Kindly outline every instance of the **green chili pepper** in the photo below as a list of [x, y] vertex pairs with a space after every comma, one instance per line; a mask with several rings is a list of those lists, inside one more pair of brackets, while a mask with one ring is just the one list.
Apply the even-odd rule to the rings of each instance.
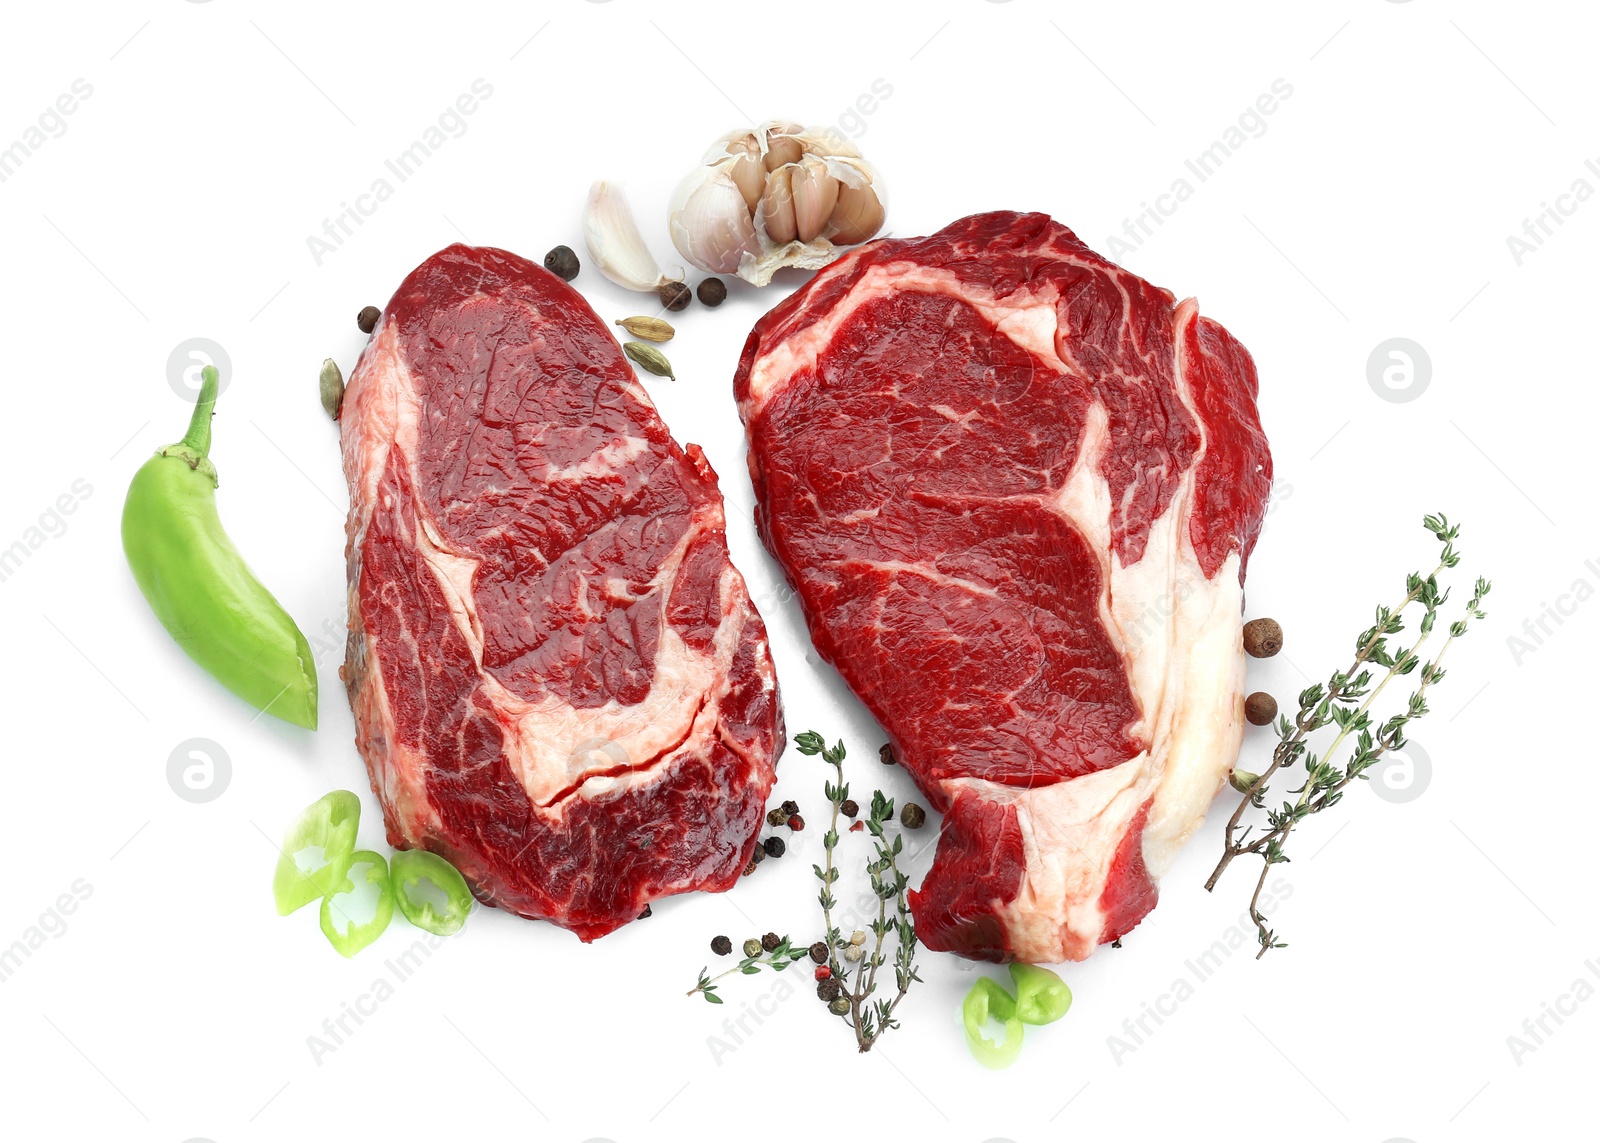
[[279, 915], [286, 915], [317, 899], [327, 897], [344, 882], [353, 857], [361, 803], [353, 792], [338, 790], [330, 793], [308, 807], [286, 834], [273, 880], [273, 891]]
[[[386, 929], [393, 917], [395, 898], [387, 864], [383, 856], [371, 851], [357, 851], [352, 854], [345, 878], [335, 891], [323, 897], [320, 913], [320, 927], [331, 944], [342, 956], [351, 957], [372, 943]], [[362, 883], [378, 885], [378, 894], [373, 917], [367, 922], [359, 922], [352, 915], [356, 886], [349, 878], [348, 871], [356, 871]], [[341, 934], [335, 922], [336, 918], [346, 926]]]
[[456, 868], [442, 857], [426, 850], [408, 850], [395, 853], [391, 861], [391, 875], [396, 901], [402, 914], [414, 925], [436, 935], [450, 935], [461, 929], [473, 905], [473, 897], [465, 880]]
[[1022, 963], [1013, 963], [1008, 967], [1016, 988], [1016, 1006], [1018, 1018], [1025, 1024], [1042, 1025], [1051, 1023], [1065, 1015], [1072, 1003], [1072, 993], [1060, 976], [1052, 971], [1038, 966]]
[[[986, 1067], [996, 1070], [1007, 1067], [1017, 1059], [1023, 1044], [1024, 1026], [1017, 1013], [1016, 1001], [999, 983], [988, 977], [979, 977], [963, 1000], [962, 1011], [968, 1046], [974, 1058]], [[1005, 1040], [999, 1044], [984, 1033], [991, 1016], [1005, 1026]]]
[[186, 436], [179, 442], [163, 447], [138, 470], [129, 487], [122, 518], [122, 538], [128, 564], [139, 587], [158, 619], [190, 657], [236, 694], [259, 709], [311, 730], [317, 726], [317, 680], [308, 641], [269, 591], [255, 578], [221, 526], [215, 502], [217, 472], [209, 456], [212, 415], [218, 389], [218, 370], [208, 365], [202, 372], [202, 388]]

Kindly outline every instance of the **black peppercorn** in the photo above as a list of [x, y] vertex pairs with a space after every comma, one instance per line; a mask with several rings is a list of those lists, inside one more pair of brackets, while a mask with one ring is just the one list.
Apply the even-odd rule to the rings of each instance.
[[1269, 725], [1277, 715], [1278, 709], [1276, 701], [1271, 695], [1265, 692], [1254, 692], [1245, 699], [1245, 716], [1252, 725], [1261, 726]]
[[908, 802], [903, 807], [900, 814], [901, 824], [908, 829], [920, 829], [926, 821], [926, 813], [921, 806], [913, 802]]
[[756, 865], [763, 861], [767, 856], [763, 847], [759, 845], [753, 851], [751, 861], [752, 866]]
[[859, 807], [857, 802], [852, 799], [847, 799], [840, 803], [840, 811], [846, 816], [853, 819], [859, 814]]
[[793, 815], [799, 812], [798, 804], [792, 800], [787, 800], [782, 803], [782, 809], [786, 815]]
[[765, 951], [770, 952], [776, 949], [781, 942], [781, 938], [775, 933], [770, 932], [761, 937], [761, 946]]
[[1279, 623], [1275, 620], [1267, 618], [1253, 620], [1245, 624], [1243, 631], [1244, 646], [1247, 653], [1255, 658], [1265, 658], [1274, 656], [1281, 650], [1283, 643], [1283, 632]]
[[780, 807], [775, 807], [766, 814], [766, 819], [769, 825], [776, 827], [783, 825], [787, 822], [789, 816], [787, 811]]
[[544, 258], [544, 267], [563, 280], [570, 282], [578, 275], [580, 268], [579, 260], [572, 249], [564, 245], [560, 245], [549, 251]]
[[652, 914], [652, 908], [648, 903], [639, 915], [637, 919], [643, 920], [641, 919], [649, 918]]
[[698, 297], [703, 305], [713, 308], [719, 306], [725, 299], [727, 295], [727, 289], [725, 284], [720, 278], [713, 277], [702, 280], [699, 284], [696, 291]]
[[817, 996], [825, 1002], [831, 1002], [840, 996], [841, 986], [837, 979], [831, 977], [817, 983]]
[[781, 837], [771, 836], [764, 841], [763, 848], [767, 856], [775, 858], [780, 858], [785, 854], [786, 846]]
[[880, 748], [880, 761], [886, 765], [895, 765], [897, 761], [891, 745], [886, 743]]
[[711, 940], [711, 948], [714, 954], [718, 956], [725, 956], [730, 954], [732, 950], [732, 943], [729, 937], [725, 935], [718, 935]]
[[658, 294], [661, 304], [667, 309], [674, 312], [681, 311], [689, 305], [693, 297], [693, 293], [687, 285], [682, 282], [666, 282], [659, 287]]
[[809, 946], [808, 954], [813, 961], [818, 964], [822, 964], [827, 961], [828, 953], [826, 942], [818, 941]]
[[381, 316], [381, 311], [376, 307], [368, 305], [359, 311], [357, 319], [358, 327], [362, 333], [371, 334]]

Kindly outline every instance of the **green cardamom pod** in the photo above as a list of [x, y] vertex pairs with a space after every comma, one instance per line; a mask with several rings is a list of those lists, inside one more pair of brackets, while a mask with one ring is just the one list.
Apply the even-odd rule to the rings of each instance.
[[624, 344], [623, 348], [626, 355], [649, 373], [675, 380], [671, 365], [665, 355], [660, 350], [641, 342], [631, 341]]
[[323, 407], [333, 419], [338, 420], [345, 386], [341, 371], [333, 359], [325, 359], [321, 368], [319, 380], [320, 398]]
[[656, 318], [640, 316], [616, 320], [616, 324], [635, 336], [653, 342], [666, 342], [674, 336], [675, 330], [667, 321]]

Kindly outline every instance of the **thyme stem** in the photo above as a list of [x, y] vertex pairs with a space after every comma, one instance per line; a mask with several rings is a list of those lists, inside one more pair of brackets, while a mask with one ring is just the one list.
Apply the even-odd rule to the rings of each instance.
[[[1407, 592], [1397, 607], [1377, 609], [1375, 624], [1356, 639], [1356, 653], [1349, 669], [1331, 674], [1325, 687], [1316, 683], [1301, 693], [1294, 721], [1278, 719], [1279, 739], [1267, 768], [1250, 786], [1225, 827], [1223, 854], [1204, 886], [1211, 891], [1234, 859], [1247, 853], [1260, 857], [1263, 865], [1250, 901], [1250, 914], [1258, 929], [1258, 960], [1268, 949], [1285, 946], [1268, 927], [1258, 903], [1271, 866], [1290, 860], [1283, 850], [1294, 829], [1306, 818], [1336, 805], [1351, 782], [1366, 779], [1366, 774], [1386, 753], [1405, 746], [1404, 727], [1427, 713], [1426, 692], [1445, 676], [1441, 664], [1452, 643], [1467, 632], [1469, 620], [1486, 617], [1480, 606], [1491, 585], [1480, 577], [1463, 616], [1450, 625], [1448, 636], [1433, 661], [1423, 665], [1419, 652], [1429, 639], [1449, 592], [1439, 587], [1439, 575], [1457, 566], [1461, 557], [1453, 543], [1460, 531], [1444, 515], [1424, 518], [1424, 527], [1444, 546], [1438, 566], [1425, 578], [1414, 572], [1407, 577]], [[1268, 813], [1266, 831], [1251, 840], [1251, 827], [1241, 827], [1247, 809], [1265, 809], [1265, 796], [1273, 777], [1300, 762], [1306, 769], [1305, 782], [1290, 791], [1297, 798]], [[1372, 707], [1395, 677], [1409, 674], [1421, 664], [1420, 678], [1403, 711], [1390, 716], [1373, 731]], [[1386, 648], [1387, 638], [1405, 629], [1400, 615], [1418, 601], [1425, 607], [1415, 642], [1393, 654]], [[1309, 736], [1331, 724], [1338, 730], [1321, 756], [1309, 753]], [[1354, 736], [1354, 750], [1342, 767], [1329, 763]], [[1374, 688], [1368, 663], [1387, 669]]]
[[[875, 937], [870, 954], [861, 951], [859, 961], [846, 956], [842, 970], [839, 954], [853, 945], [836, 926], [831, 908], [837, 903], [831, 887], [840, 875], [834, 853], [839, 841], [838, 824], [843, 802], [849, 797], [842, 767], [846, 752], [842, 741], [829, 748], [818, 733], [808, 730], [796, 736], [796, 745], [802, 754], [817, 755], [834, 768], [835, 780], [825, 784], [825, 794], [833, 806], [830, 827], [824, 837], [824, 864], [813, 869], [822, 886], [818, 897], [823, 911], [829, 970], [839, 981], [849, 1009], [839, 1014], [851, 1027], [859, 1052], [867, 1052], [884, 1032], [898, 1026], [894, 1012], [914, 981], [919, 981], [914, 960], [916, 939], [906, 895], [909, 879], [899, 868], [897, 859], [903, 844], [899, 833], [890, 839], [883, 828], [894, 816], [894, 802], [875, 789], [865, 824], [874, 842], [876, 857], [866, 865], [871, 887], [878, 900], [877, 917], [870, 923]], [[885, 940], [891, 929], [895, 934], [896, 993], [891, 1000], [871, 1000], [878, 990], [877, 971], [886, 961]], [[889, 914], [889, 902], [894, 901], [894, 917]]]

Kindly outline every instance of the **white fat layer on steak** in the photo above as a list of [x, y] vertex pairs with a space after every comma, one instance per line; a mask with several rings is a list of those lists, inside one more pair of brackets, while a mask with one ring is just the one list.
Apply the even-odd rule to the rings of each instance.
[[[1243, 730], [1244, 659], [1239, 555], [1231, 555], [1213, 578], [1205, 576], [1189, 536], [1196, 472], [1205, 448], [1192, 459], [1163, 515], [1152, 524], [1141, 560], [1126, 567], [1113, 552], [1113, 525], [1127, 510], [1114, 502], [1100, 463], [1109, 442], [1109, 417], [1098, 401], [1087, 409], [1078, 455], [1063, 487], [1041, 502], [1075, 526], [1101, 560], [1100, 622], [1124, 660], [1129, 687], [1141, 713], [1130, 734], [1147, 748], [1119, 765], [1050, 786], [1023, 789], [972, 778], [951, 779], [942, 784], [951, 798], [961, 789], [1017, 810], [1026, 861], [1022, 886], [1011, 902], [995, 906], [1018, 960], [1041, 962], [1084, 959], [1102, 941], [1106, 919], [1100, 903], [1121, 840], [1143, 804], [1152, 803], [1142, 834], [1142, 857], [1151, 879], [1159, 880], [1200, 824], [1237, 758]], [[908, 262], [872, 267], [826, 314], [753, 363], [744, 420], [753, 423], [774, 393], [815, 363], [859, 305], [907, 289], [946, 294], [973, 307], [1000, 332], [1041, 360], [1081, 375], [1081, 368], [1057, 345], [1056, 287], [1037, 285], [997, 299], [943, 271]], [[1198, 428], [1204, 425], [1188, 392], [1182, 346], [1199, 309], [1192, 298], [1175, 307], [1175, 386]], [[931, 577], [931, 568], [907, 563], [905, 571]]]
[[1013, 958], [1037, 963], [1084, 959], [1099, 941], [1104, 921], [1099, 902], [1120, 840], [1144, 801], [1150, 755], [1144, 751], [1123, 763], [1073, 780], [1027, 789], [967, 778], [946, 781], [943, 786], [952, 795], [963, 789], [997, 805], [1015, 807], [1026, 869], [1018, 894], [1008, 904], [995, 903], [995, 910], [1007, 932]]
[[[676, 548], [652, 580], [662, 612], [651, 689], [641, 703], [624, 706], [613, 700], [594, 708], [577, 708], [547, 694], [531, 702], [510, 692], [482, 666], [485, 639], [473, 588], [480, 560], [451, 550], [423, 503], [412, 504], [418, 523], [416, 546], [443, 595], [454, 624], [478, 664], [484, 695], [499, 711], [502, 725], [515, 728], [506, 738], [505, 759], [536, 809], [555, 817], [568, 799], [613, 795], [654, 782], [680, 763], [710, 767], [716, 740], [743, 757], [744, 747], [719, 735], [720, 703], [726, 697], [749, 606], [742, 578], [727, 564], [719, 579], [721, 621], [708, 654], [688, 646], [667, 621], [665, 611], [681, 564], [695, 538], [725, 526], [722, 506], [714, 502], [701, 506]], [[385, 320], [357, 366], [342, 414], [347, 476], [363, 493], [352, 550], [358, 551], [375, 505], [391, 448], [399, 450], [414, 478], [421, 408], [416, 382], [404, 363], [393, 324]], [[426, 792], [427, 758], [389, 737], [380, 751], [382, 796], [409, 839], [421, 842], [439, 820]], [[358, 727], [388, 728], [393, 722], [371, 639], [362, 633], [355, 701]], [[621, 469], [650, 448], [643, 438], [620, 437], [576, 464], [541, 474], [548, 479], [584, 479]], [[770, 661], [759, 665], [769, 692], [777, 686]], [[351, 616], [360, 616], [352, 587]], [[759, 767], [760, 759], [745, 758], [748, 766]], [[612, 593], [611, 580], [601, 590]]]
[[[362, 353], [344, 396], [340, 421], [345, 472], [350, 488], [361, 490], [353, 505], [347, 542], [351, 558], [359, 559], [373, 510], [377, 506], [390, 448], [403, 443], [415, 450], [418, 417], [414, 384], [400, 351], [398, 329], [387, 316]], [[369, 762], [380, 797], [407, 838], [420, 839], [438, 825], [438, 815], [426, 792], [427, 759], [386, 732], [393, 724], [392, 711], [378, 670], [375, 643], [362, 626], [357, 575], [349, 576], [347, 602], [351, 636], [349, 664], [352, 706], [360, 751]]]
[[911, 262], [896, 262], [871, 267], [827, 313], [790, 337], [753, 363], [748, 383], [749, 395], [742, 410], [746, 424], [758, 417], [774, 390], [786, 384], [797, 372], [814, 368], [819, 356], [828, 348], [841, 325], [849, 320], [859, 306], [895, 293], [913, 291], [946, 295], [973, 307], [986, 321], [1018, 345], [1047, 361], [1059, 359], [1056, 348], [1058, 290], [1053, 283], [1036, 283], [1001, 298], [972, 288], [952, 272]]
[[[686, 756], [708, 766], [733, 657], [737, 652], [743, 624], [738, 578], [729, 566], [718, 580], [722, 620], [708, 655], [691, 648], [669, 625], [664, 614], [673, 584], [692, 541], [705, 529], [722, 526], [721, 507], [712, 503], [700, 513], [652, 582], [662, 614], [650, 690], [638, 704], [622, 705], [612, 699], [597, 707], [576, 708], [547, 693], [532, 703], [510, 692], [491, 675], [483, 674], [484, 692], [515, 729], [515, 739], [507, 743], [507, 760], [535, 806], [549, 808], [570, 796], [586, 796], [649, 784]], [[466, 617], [456, 614], [457, 627], [465, 633]], [[472, 646], [481, 668], [482, 642]], [[476, 611], [468, 593], [468, 607]]]
[[641, 437], [624, 436], [613, 440], [576, 464], [560, 467], [547, 467], [545, 479], [550, 480], [580, 481], [613, 474], [624, 470], [636, 459], [650, 449], [649, 441]]

